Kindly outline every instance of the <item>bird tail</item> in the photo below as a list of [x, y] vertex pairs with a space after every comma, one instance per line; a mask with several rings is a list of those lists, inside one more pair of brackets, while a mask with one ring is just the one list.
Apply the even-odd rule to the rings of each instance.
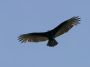
[[47, 46], [52, 47], [56, 46], [58, 43], [55, 39], [51, 39], [50, 41], [49, 39]]

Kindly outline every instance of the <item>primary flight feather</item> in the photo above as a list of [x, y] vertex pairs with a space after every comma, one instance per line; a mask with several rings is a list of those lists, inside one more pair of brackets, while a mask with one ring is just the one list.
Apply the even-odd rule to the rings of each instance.
[[48, 40], [47, 46], [53, 47], [57, 45], [59, 43], [54, 39], [57, 37], [67, 32], [74, 26], [78, 24], [79, 24], [80, 18], [77, 16], [76, 18], [75, 16], [65, 21], [60, 24], [55, 28], [49, 31], [45, 32], [29, 33], [20, 35], [18, 38], [18, 40], [22, 42], [22, 43], [25, 42], [23, 43], [28, 42], [39, 42]]

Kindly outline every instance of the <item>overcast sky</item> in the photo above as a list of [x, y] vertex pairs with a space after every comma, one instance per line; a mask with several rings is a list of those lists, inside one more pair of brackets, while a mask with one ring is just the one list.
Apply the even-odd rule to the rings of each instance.
[[[0, 67], [90, 67], [90, 0], [0, 0]], [[44, 32], [52, 29], [62, 22], [74, 16], [80, 16], [81, 19], [80, 24], [74, 27], [67, 33], [55, 39], [57, 40], [59, 44], [53, 48], [46, 46], [48, 41], [36, 43], [28, 43], [20, 44], [22, 43], [18, 42], [17, 37], [21, 34], [33, 32]]]

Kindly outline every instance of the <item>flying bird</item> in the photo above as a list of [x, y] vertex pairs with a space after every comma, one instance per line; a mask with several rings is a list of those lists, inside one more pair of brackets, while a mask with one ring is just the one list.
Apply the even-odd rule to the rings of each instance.
[[22, 42], [22, 43], [31, 42], [35, 42], [48, 41], [47, 46], [52, 47], [56, 46], [58, 43], [55, 39], [57, 37], [67, 32], [73, 27], [78, 24], [79, 24], [80, 19], [79, 16], [75, 16], [63, 22], [53, 29], [45, 32], [37, 32], [31, 33], [23, 34], [18, 37], [18, 40]]

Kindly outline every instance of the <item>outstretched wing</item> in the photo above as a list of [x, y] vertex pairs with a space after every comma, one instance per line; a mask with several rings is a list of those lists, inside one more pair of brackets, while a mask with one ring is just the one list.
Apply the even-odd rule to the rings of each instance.
[[49, 39], [45, 36], [45, 33], [29, 33], [27, 34], [23, 34], [18, 37], [18, 40], [22, 42], [22, 43], [25, 42], [23, 43], [28, 42], [36, 42], [45, 41]]
[[54, 31], [55, 37], [56, 37], [63, 34], [67, 32], [74, 26], [78, 24], [79, 24], [80, 19], [77, 15], [77, 17], [73, 17], [63, 22], [58, 26], [51, 31]]

